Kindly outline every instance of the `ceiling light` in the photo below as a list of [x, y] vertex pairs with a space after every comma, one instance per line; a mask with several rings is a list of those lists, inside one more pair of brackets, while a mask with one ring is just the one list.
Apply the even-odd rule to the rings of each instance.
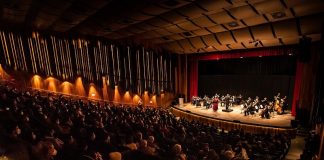
[[233, 27], [238, 27], [240, 25], [236, 22], [234, 21], [229, 23], [228, 22], [228, 26]]
[[183, 32], [183, 35], [187, 36], [191, 36], [193, 35], [189, 32]]
[[271, 16], [275, 19], [277, 19], [285, 17], [287, 15], [283, 12], [280, 11], [278, 12], [271, 13]]
[[244, 57], [239, 57], [242, 59]]
[[293, 54], [291, 53], [287, 54], [290, 56]]

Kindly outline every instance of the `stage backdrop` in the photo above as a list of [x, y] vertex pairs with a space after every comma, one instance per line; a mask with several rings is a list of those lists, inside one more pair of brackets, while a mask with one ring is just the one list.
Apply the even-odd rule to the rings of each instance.
[[293, 95], [295, 74], [296, 60], [295, 56], [290, 56], [265, 57], [259, 57], [241, 58], [231, 59], [209, 60], [202, 60], [198, 62], [198, 95], [202, 97], [205, 95], [212, 96], [216, 93], [224, 95], [228, 93], [234, 95], [242, 94], [246, 99], [248, 95], [253, 98], [258, 95], [260, 98], [267, 97], [273, 100], [273, 96], [280, 92], [282, 96], [287, 95], [289, 106], [291, 106]]

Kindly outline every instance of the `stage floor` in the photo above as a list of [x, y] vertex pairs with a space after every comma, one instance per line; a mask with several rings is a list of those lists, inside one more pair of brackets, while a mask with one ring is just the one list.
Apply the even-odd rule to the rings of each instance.
[[239, 106], [234, 106], [230, 108], [234, 110], [231, 112], [225, 112], [221, 111], [226, 107], [219, 107], [217, 111], [215, 112], [211, 109], [213, 108], [207, 109], [204, 107], [198, 107], [194, 106], [190, 103], [186, 103], [182, 106], [176, 105], [174, 107], [184, 111], [190, 111], [191, 113], [211, 118], [213, 118], [227, 121], [236, 122], [254, 125], [269, 126], [269, 127], [290, 128], [291, 126], [291, 120], [294, 120], [295, 118], [296, 117], [292, 116], [290, 111], [285, 111], [286, 113], [281, 115], [277, 115], [276, 113], [272, 114], [270, 119], [264, 119], [259, 116], [259, 114], [244, 116], [244, 112], [241, 113], [241, 107]]

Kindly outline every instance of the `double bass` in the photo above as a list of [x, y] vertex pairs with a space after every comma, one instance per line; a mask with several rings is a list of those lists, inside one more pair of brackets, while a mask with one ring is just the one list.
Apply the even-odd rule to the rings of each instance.
[[274, 100], [275, 98], [274, 105], [274, 110], [277, 111], [278, 114], [281, 114], [282, 112], [282, 107], [280, 106], [279, 97], [276, 97], [275, 95]]

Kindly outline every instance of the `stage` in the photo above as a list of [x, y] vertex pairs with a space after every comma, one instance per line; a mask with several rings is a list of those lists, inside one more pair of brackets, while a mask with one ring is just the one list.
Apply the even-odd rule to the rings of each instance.
[[193, 116], [199, 116], [202, 118], [206, 118], [209, 120], [214, 120], [219, 122], [223, 122], [233, 124], [238, 124], [243, 125], [264, 127], [268, 128], [287, 129], [291, 129], [291, 120], [295, 120], [294, 116], [291, 115], [290, 111], [284, 111], [287, 112], [279, 116], [277, 113], [271, 114], [271, 118], [269, 119], [264, 119], [260, 117], [258, 113], [253, 115], [244, 116], [244, 115], [243, 111], [241, 114], [241, 107], [239, 106], [234, 105], [234, 106], [230, 108], [234, 110], [231, 112], [225, 112], [221, 111], [226, 107], [218, 107], [218, 109], [215, 113], [212, 108], [208, 109], [204, 107], [198, 107], [194, 106], [190, 103], [186, 103], [181, 106], [177, 105], [173, 107], [176, 111], [177, 109], [179, 114], [180, 112], [178, 111], [182, 111], [180, 115], [189, 114]]

